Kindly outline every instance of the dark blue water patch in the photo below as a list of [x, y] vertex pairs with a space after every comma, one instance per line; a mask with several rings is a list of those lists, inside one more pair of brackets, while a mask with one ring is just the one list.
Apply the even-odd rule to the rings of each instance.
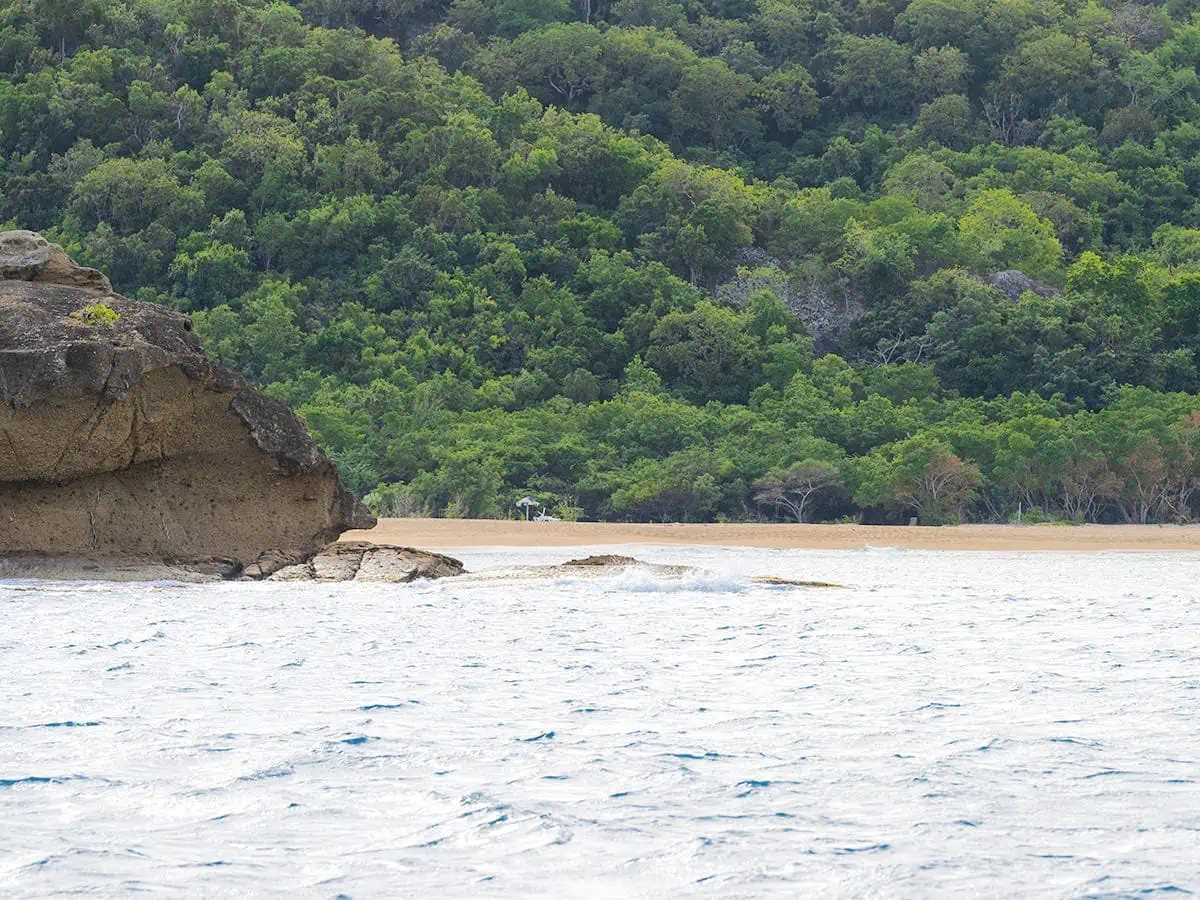
[[77, 780], [88, 780], [86, 776], [78, 775], [70, 776], [27, 776], [8, 779], [0, 777], [0, 789], [10, 788], [25, 784], [34, 785], [52, 784], [57, 785]]
[[400, 709], [414, 705], [421, 705], [421, 701], [415, 700], [410, 700], [401, 703], [389, 704], [371, 704], [359, 707], [359, 711], [369, 712], [372, 711], [379, 711]]
[[1161, 885], [1139, 889], [1138, 894], [1143, 895], [1147, 895], [1157, 893], [1173, 893], [1192, 894], [1193, 892], [1183, 887], [1172, 884]]
[[709, 760], [721, 758], [721, 754], [714, 751], [709, 751], [702, 754], [682, 753], [669, 753], [663, 755], [673, 758], [689, 760]]
[[1167, 784], [1190, 784], [1194, 783], [1194, 779], [1178, 778], [1173, 778], [1165, 780]]
[[558, 775], [548, 775], [542, 776], [542, 780], [561, 781], [569, 780], [570, 776], [565, 774]]
[[1082, 776], [1082, 780], [1089, 780], [1104, 777], [1128, 775], [1134, 775], [1134, 772], [1125, 770], [1106, 769]]
[[280, 766], [261, 770], [246, 776], [242, 776], [237, 779], [239, 781], [255, 781], [288, 777], [295, 773], [291, 766]]
[[556, 736], [556, 732], [553, 730], [541, 733], [532, 737], [517, 739], [521, 742], [533, 742], [545, 740], [553, 740]]
[[484, 823], [484, 827], [493, 827], [504, 822], [508, 821], [509, 817], [507, 813], [502, 813], [495, 818]]
[[973, 828], [978, 827], [979, 823], [971, 820], [965, 819], [959, 819], [954, 824], [966, 827], [970, 827]]
[[105, 672], [114, 672], [134, 669], [133, 668], [133, 664], [129, 662], [126, 662], [107, 668]]
[[1073, 854], [1037, 854], [1037, 858], [1048, 859], [1073, 859], [1075, 858]]
[[1098, 748], [1101, 746], [1100, 742], [1088, 739], [1075, 738], [1071, 737], [1052, 737], [1047, 739], [1049, 742], [1069, 744], [1085, 746], [1092, 748]]
[[753, 788], [763, 788], [768, 787], [773, 783], [768, 780], [745, 780], [737, 783], [739, 787], [743, 786]]
[[360, 735], [340, 740], [338, 743], [355, 746], [367, 743], [372, 738]]
[[383, 684], [383, 681], [371, 680], [356, 680], [349, 682], [352, 685], [374, 685]]
[[78, 722], [71, 720], [66, 721], [45, 723], [29, 726], [31, 728], [72, 728], [95, 727], [101, 726], [102, 722], [98, 721], [84, 721]]
[[620, 791], [609, 795], [609, 799], [618, 799], [623, 798], [629, 796], [634, 792], [630, 791]]
[[834, 848], [833, 853], [837, 855], [845, 855], [852, 854], [881, 852], [891, 849], [890, 843], [879, 843], [858, 847], [846, 847]]
[[918, 712], [930, 710], [943, 710], [961, 708], [961, 704], [953, 703], [930, 702], [915, 709], [914, 712]]

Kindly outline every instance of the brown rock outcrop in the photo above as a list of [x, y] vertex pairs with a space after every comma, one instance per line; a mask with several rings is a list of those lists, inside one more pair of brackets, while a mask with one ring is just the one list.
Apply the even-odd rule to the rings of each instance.
[[282, 568], [270, 575], [268, 581], [294, 581], [384, 583], [396, 584], [411, 582], [418, 579], [434, 579], [458, 576], [466, 572], [460, 560], [439, 554], [391, 545], [379, 545], [368, 542], [348, 541], [332, 544], [307, 562]]
[[372, 528], [375, 519], [339, 484], [336, 467], [313, 442], [302, 421], [281, 403], [252, 389], [238, 376], [206, 359], [186, 315], [116, 295], [102, 273], [75, 265], [59, 247], [30, 232], [0, 233], [0, 556], [31, 554], [81, 558], [136, 558], [166, 561], [222, 559], [243, 567], [274, 556], [286, 562], [306, 559], [350, 528]]

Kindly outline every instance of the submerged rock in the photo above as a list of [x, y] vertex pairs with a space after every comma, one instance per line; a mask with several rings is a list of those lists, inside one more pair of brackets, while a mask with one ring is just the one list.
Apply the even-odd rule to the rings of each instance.
[[114, 293], [103, 274], [74, 264], [58, 246], [31, 232], [0, 233], [0, 557], [37, 555], [88, 560], [225, 560], [263, 575], [307, 558], [349, 529], [373, 527], [375, 519], [340, 485], [336, 467], [312, 441], [303, 422], [280, 402], [249, 387], [242, 378], [205, 358], [187, 316], [160, 306], [134, 301]]
[[[479, 572], [470, 576], [475, 580], [486, 580], [529, 579], [562, 577], [602, 579], [629, 570], [664, 579], [679, 579], [710, 574], [700, 568], [686, 565], [651, 563], [627, 556], [612, 554], [600, 554], [567, 561], [561, 564], [506, 567]], [[789, 579], [772, 576], [752, 576], [747, 580], [753, 584], [784, 587], [838, 588], [843, 586], [829, 582]]]
[[391, 545], [381, 545], [359, 541], [346, 541], [332, 544], [306, 562], [280, 568], [265, 579], [274, 582], [347, 582], [397, 584], [407, 583], [420, 579], [435, 579], [458, 576], [466, 572], [460, 560], [440, 554]]
[[845, 586], [835, 583], [811, 580], [790, 579], [773, 576], [754, 576], [750, 578], [751, 583], [769, 586], [792, 587], [835, 588], [841, 588]]
[[632, 557], [609, 554], [594, 555], [583, 558], [570, 560], [562, 564], [565, 567], [618, 567], [647, 565]]

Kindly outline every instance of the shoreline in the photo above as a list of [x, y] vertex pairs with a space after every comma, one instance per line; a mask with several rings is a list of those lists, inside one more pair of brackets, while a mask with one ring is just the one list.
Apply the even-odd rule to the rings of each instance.
[[1200, 552], [1200, 526], [1156, 525], [969, 525], [934, 527], [738, 523], [734, 524], [543, 523], [512, 520], [380, 519], [375, 529], [346, 532], [341, 540], [362, 540], [434, 550], [485, 548], [585, 547], [631, 545], [688, 546], [783, 549], [856, 550], [868, 546], [919, 550], [1025, 552]]

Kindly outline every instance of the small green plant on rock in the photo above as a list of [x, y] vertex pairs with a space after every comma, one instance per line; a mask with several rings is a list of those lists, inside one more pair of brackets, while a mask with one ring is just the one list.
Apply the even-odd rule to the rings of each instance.
[[101, 328], [113, 327], [120, 319], [120, 313], [100, 301], [81, 308], [71, 314], [71, 318], [83, 324]]

